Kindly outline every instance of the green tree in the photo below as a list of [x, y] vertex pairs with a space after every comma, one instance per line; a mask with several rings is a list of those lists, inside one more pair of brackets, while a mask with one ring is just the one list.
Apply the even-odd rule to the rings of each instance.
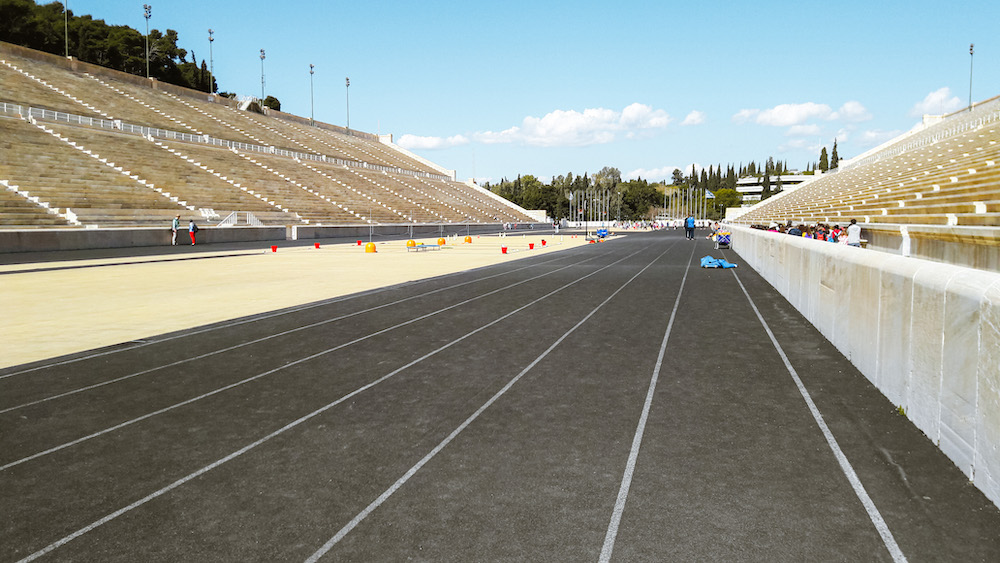
[[820, 155], [819, 164], [819, 168], [822, 172], [826, 172], [829, 168], [828, 156], [826, 147], [824, 146], [821, 151]]
[[722, 188], [713, 193], [715, 194], [714, 204], [719, 210], [724, 212], [725, 208], [737, 207], [742, 204], [742, 195], [736, 190], [728, 188]]
[[263, 105], [273, 110], [280, 111], [281, 107], [280, 101], [276, 98], [270, 95], [268, 95], [263, 102]]
[[835, 139], [833, 146], [831, 157], [830, 168], [833, 169], [837, 169], [839, 160], [837, 148], [837, 140]]

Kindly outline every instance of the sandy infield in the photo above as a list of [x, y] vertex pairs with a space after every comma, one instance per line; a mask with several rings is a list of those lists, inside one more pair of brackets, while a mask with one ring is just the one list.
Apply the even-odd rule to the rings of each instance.
[[[366, 253], [364, 247], [353, 244], [327, 244], [282, 248], [273, 253], [265, 242], [259, 250], [191, 254], [0, 266], [0, 273], [37, 269], [47, 270], [0, 276], [0, 306], [4, 319], [0, 324], [1, 368], [154, 336], [166, 333], [397, 284], [563, 250], [588, 243], [582, 235], [545, 235], [473, 236], [470, 244], [461, 237], [449, 239], [445, 249], [407, 252], [405, 240], [376, 243], [377, 253]], [[421, 238], [414, 241], [437, 246], [437, 238]], [[508, 254], [501, 254], [501, 245], [508, 248]]]

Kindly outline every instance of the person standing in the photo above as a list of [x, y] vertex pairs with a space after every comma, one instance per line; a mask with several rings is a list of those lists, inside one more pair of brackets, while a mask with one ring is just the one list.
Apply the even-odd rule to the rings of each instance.
[[180, 216], [178, 213], [172, 221], [171, 231], [172, 233], [172, 245], [177, 245], [177, 235], [180, 225]]
[[686, 237], [689, 240], [694, 240], [695, 219], [689, 214], [684, 221]]
[[851, 219], [850, 224], [847, 228], [847, 244], [851, 246], [860, 247], [861, 245], [861, 227], [857, 223], [856, 219]]
[[196, 245], [196, 238], [195, 234], [199, 229], [192, 219], [189, 223], [188, 229], [191, 241], [191, 245]]

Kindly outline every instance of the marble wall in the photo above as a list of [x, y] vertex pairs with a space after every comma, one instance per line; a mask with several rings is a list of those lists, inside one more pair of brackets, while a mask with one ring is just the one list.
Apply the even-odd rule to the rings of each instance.
[[796, 307], [895, 405], [903, 407], [908, 418], [942, 449], [985, 495], [1000, 507], [1000, 273], [980, 270], [733, 226], [733, 249]]

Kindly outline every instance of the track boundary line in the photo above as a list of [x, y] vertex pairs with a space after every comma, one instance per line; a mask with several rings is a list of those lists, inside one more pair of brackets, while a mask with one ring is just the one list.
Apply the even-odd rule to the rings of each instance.
[[[7, 374], [0, 375], [0, 380], [32, 372], [142, 348], [148, 346], [197, 335], [216, 330], [221, 330], [289, 314], [330, 305], [389, 290], [404, 285], [416, 284], [440, 277], [458, 275], [472, 270], [464, 270], [430, 278], [388, 286], [371, 290], [292, 307], [233, 320], [211, 325], [203, 328], [184, 331], [159, 339], [147, 339], [139, 345], [100, 352], [54, 363], [41, 365]], [[412, 299], [456, 288], [547, 264], [565, 256], [564, 255], [522, 267], [427, 292], [416, 296], [412, 296], [387, 305], [397, 304]], [[496, 264], [485, 268], [497, 267]]]
[[681, 300], [688, 275], [697, 245], [693, 245], [690, 257], [675, 300], [660, 347], [643, 406], [637, 425], [616, 501], [607, 530], [599, 559], [600, 563], [606, 563], [610, 560], [627, 500], [648, 418], [668, 342]]
[[675, 242], [634, 275], [555, 341], [550, 346], [466, 419], [377, 498], [345, 525], [319, 549], [306, 559], [306, 563], [313, 563], [327, 553], [370, 514], [380, 506], [472, 423], [560, 344], [630, 284], [677, 244]]
[[645, 250], [648, 246], [564, 285], [468, 333], [381, 377], [362, 386], [334, 401], [308, 414], [301, 417], [271, 433], [210, 464], [122, 508], [117, 510], [94, 522], [58, 540], [22, 559], [17, 563], [28, 563], [144, 504], [238, 457], [277, 436], [313, 418], [335, 406], [387, 380], [414, 365], [476, 334], [553, 295]]
[[[203, 394], [157, 410], [62, 444], [0, 466], [0, 472], [29, 461], [42, 457], [145, 420], [254, 381], [290, 367], [298, 365], [397, 329], [420, 321], [489, 296], [572, 267], [577, 264], [572, 264], [556, 269], [465, 300], [386, 328], [293, 361], [278, 367], [224, 386]], [[609, 252], [588, 259], [584, 262], [600, 257], [608, 256]]]
[[[487, 278], [482, 278], [408, 297], [392, 302], [298, 327], [238, 344], [137, 372], [32, 401], [17, 405], [0, 409], [0, 414], [6, 413], [116, 383], [161, 370], [224, 353], [286, 335], [361, 315], [409, 301], [469, 284], [499, 276], [504, 274], [498, 274]], [[535, 280], [583, 263], [605, 256], [611, 253], [604, 253], [570, 265], [561, 267], [546, 273], [506, 286], [499, 290], [505, 290], [520, 284]], [[486, 293], [472, 299], [473, 300], [487, 296], [492, 293]], [[7, 467], [2, 465], [0, 472]], [[515, 270], [519, 271], [526, 268]]]
[[864, 507], [894, 562], [903, 563], [907, 561], [880, 512], [867, 492], [853, 467], [836, 440], [811, 396], [775, 336], [734, 269], [733, 273], [736, 280], [753, 310], [783, 362], [833, 453], [842, 471], [850, 483], [856, 495]]

